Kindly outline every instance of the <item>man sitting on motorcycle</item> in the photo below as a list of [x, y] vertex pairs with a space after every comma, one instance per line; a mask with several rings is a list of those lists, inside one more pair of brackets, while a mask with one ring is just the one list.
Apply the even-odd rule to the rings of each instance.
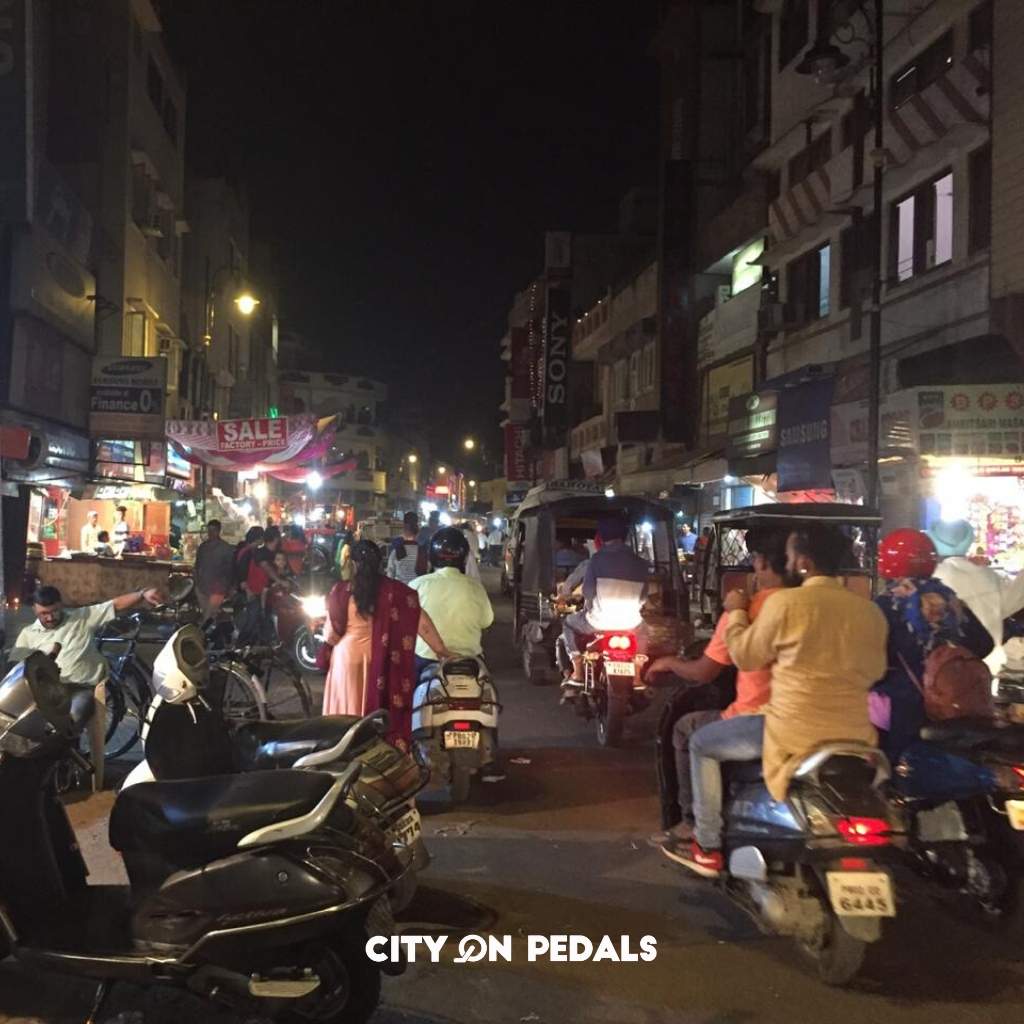
[[[466, 562], [470, 555], [467, 537], [461, 530], [447, 526], [434, 533], [429, 543], [429, 559], [432, 571], [411, 581], [409, 586], [417, 592], [421, 609], [429, 616], [446, 647], [451, 653], [469, 657], [482, 656], [482, 632], [494, 622], [494, 613], [486, 591], [480, 582], [465, 575]], [[434, 652], [424, 640], [418, 638], [416, 648], [416, 662], [419, 669], [436, 660]]]
[[770, 696], [763, 715], [744, 715], [706, 725], [694, 734], [690, 743], [696, 837], [689, 851], [673, 858], [704, 877], [716, 877], [725, 867], [721, 849], [723, 794], [721, 763], [762, 757], [766, 785], [773, 800], [784, 801], [793, 770], [815, 749], [828, 741], [845, 740], [874, 745], [878, 739], [868, 717], [867, 692], [885, 670], [887, 625], [880, 609], [869, 600], [845, 588], [839, 576], [849, 546], [845, 537], [834, 527], [814, 524], [792, 532], [787, 541], [787, 576], [796, 586], [775, 592], [765, 603], [755, 621], [750, 622], [750, 599], [742, 589], [725, 597], [727, 650], [739, 670], [752, 670], [772, 664]]
[[[687, 853], [694, 836], [693, 801], [690, 755], [690, 741], [696, 731], [711, 723], [743, 715], [760, 714], [770, 695], [771, 667], [766, 665], [754, 670], [741, 670], [736, 673], [736, 699], [723, 710], [698, 710], [680, 716], [673, 729], [673, 744], [678, 784], [677, 797], [681, 818], [676, 826], [651, 838], [670, 859]], [[752, 621], [769, 597], [786, 584], [786, 530], [747, 530], [745, 543], [752, 560], [755, 590], [750, 602], [749, 615]], [[733, 665], [725, 639], [729, 616], [723, 614], [701, 657], [685, 661], [677, 657], [667, 656], [654, 660], [647, 669], [647, 677], [667, 671], [687, 682], [706, 685], [718, 678], [726, 668]]]
[[641, 610], [646, 594], [646, 588], [650, 570], [647, 562], [625, 544], [630, 526], [625, 518], [608, 518], [599, 524], [597, 534], [601, 546], [585, 564], [582, 581], [584, 610], [565, 616], [563, 632], [563, 642], [572, 662], [572, 679], [579, 683], [583, 680], [582, 655], [579, 637], [611, 630], [634, 630], [637, 636], [638, 649], [643, 649], [643, 635]]

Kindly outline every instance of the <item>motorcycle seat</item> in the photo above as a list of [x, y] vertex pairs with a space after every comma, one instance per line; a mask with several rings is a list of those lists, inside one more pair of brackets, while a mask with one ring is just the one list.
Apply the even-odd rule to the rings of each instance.
[[[238, 728], [234, 733], [233, 742], [241, 770], [288, 768], [303, 756], [328, 749], [338, 743], [352, 725], [360, 721], [360, 716], [336, 715], [290, 721], [264, 721], [248, 723]], [[372, 721], [358, 732], [350, 751], [359, 749], [380, 734]]]
[[[216, 776], [185, 780], [141, 783], [121, 792], [110, 817], [109, 836], [111, 846], [123, 854], [131, 876], [138, 867], [151, 876], [154, 871], [166, 877], [171, 871], [198, 867], [236, 852], [239, 840], [259, 828], [303, 816], [317, 806], [335, 781], [329, 774], [304, 771], [275, 771]], [[343, 802], [332, 813], [352, 816]], [[334, 826], [344, 828], [351, 821]]]
[[1015, 752], [1024, 750], [1024, 725], [1005, 725], [991, 719], [965, 718], [930, 723], [922, 727], [919, 734], [921, 739], [952, 751], [971, 751], [982, 747], [995, 751]]
[[762, 762], [759, 758], [754, 760], [727, 762], [722, 765], [724, 777], [728, 783], [753, 783], [761, 781], [763, 777]]

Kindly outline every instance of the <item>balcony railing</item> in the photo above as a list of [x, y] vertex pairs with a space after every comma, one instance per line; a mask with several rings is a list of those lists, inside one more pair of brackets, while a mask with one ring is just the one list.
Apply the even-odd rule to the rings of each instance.
[[570, 436], [570, 453], [573, 458], [578, 458], [584, 450], [607, 447], [609, 434], [608, 423], [603, 414], [598, 414], [584, 421], [572, 429]]

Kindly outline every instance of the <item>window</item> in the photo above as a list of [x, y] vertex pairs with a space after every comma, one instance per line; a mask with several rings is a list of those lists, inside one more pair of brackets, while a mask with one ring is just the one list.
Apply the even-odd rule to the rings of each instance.
[[795, 327], [829, 316], [830, 311], [830, 278], [831, 244], [825, 244], [792, 261], [788, 267], [788, 320]]
[[986, 0], [972, 11], [969, 18], [969, 51], [991, 50], [993, 35], [993, 7], [992, 0]]
[[953, 32], [949, 31], [918, 54], [915, 58], [896, 73], [890, 80], [890, 104], [893, 109], [897, 109], [918, 93], [922, 91], [947, 72], [953, 61]]
[[653, 389], [655, 385], [656, 346], [652, 343], [644, 347], [641, 352], [640, 381], [640, 386], [642, 391], [649, 391]]
[[147, 91], [150, 99], [154, 107], [158, 113], [162, 112], [163, 106], [163, 80], [159, 69], [154, 59], [150, 56], [147, 68]]
[[991, 243], [992, 195], [992, 154], [990, 145], [986, 145], [969, 154], [969, 180], [970, 198], [969, 221], [969, 248], [972, 253], [989, 248]]
[[787, 66], [808, 44], [809, 36], [809, 0], [785, 0], [780, 20], [779, 47], [779, 70]]
[[840, 242], [840, 297], [840, 308], [848, 308], [855, 299], [862, 300], [870, 290], [874, 255], [872, 248], [874, 241], [873, 233], [875, 221], [873, 216], [859, 221], [842, 231]]
[[132, 190], [132, 220], [140, 227], [148, 227], [151, 222], [151, 206], [153, 195], [152, 185], [144, 165], [140, 163], [133, 165]]
[[122, 346], [123, 356], [141, 357], [146, 355], [146, 313], [137, 311], [132, 311], [126, 314], [125, 331]]
[[923, 185], [911, 194], [894, 204], [891, 219], [891, 247], [890, 265], [891, 275], [900, 282], [951, 260], [953, 253], [953, 173], [947, 173]]

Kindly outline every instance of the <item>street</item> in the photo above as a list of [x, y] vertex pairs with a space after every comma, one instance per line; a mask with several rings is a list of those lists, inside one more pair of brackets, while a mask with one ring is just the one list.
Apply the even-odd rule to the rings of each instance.
[[[789, 941], [763, 938], [745, 917], [706, 883], [685, 878], [645, 841], [658, 826], [651, 739], [656, 706], [632, 721], [623, 750], [599, 750], [590, 725], [557, 704], [557, 690], [524, 683], [510, 638], [508, 602], [495, 596], [498, 620], [487, 638], [487, 654], [499, 684], [503, 707], [501, 736], [508, 774], [503, 781], [481, 784], [471, 804], [449, 811], [442, 791], [423, 795], [424, 831], [433, 859], [416, 900], [399, 922], [402, 933], [450, 936], [439, 963], [423, 962], [425, 954], [400, 978], [384, 978], [380, 1024], [477, 1021], [524, 1022], [592, 1021], [613, 1024], [739, 1024], [801, 1021], [983, 1024], [1019, 1021], [1024, 1007], [1024, 963], [1012, 961], [992, 938], [932, 905], [916, 890], [903, 887], [899, 916], [881, 944], [872, 948], [863, 975], [847, 990], [828, 989], [809, 975]], [[36, 1019], [57, 1024], [85, 1018], [90, 987], [26, 975], [9, 962], [0, 967], [0, 1023]], [[645, 934], [657, 939], [657, 960], [647, 963], [527, 961], [527, 935], [582, 934], [592, 938], [629, 936], [634, 953]], [[134, 1024], [179, 1020], [186, 1011], [193, 1021], [231, 1019], [207, 1006], [183, 1004], [183, 996], [121, 987], [112, 999], [104, 1019]], [[73, 815], [96, 882], [119, 880], [120, 865], [105, 843], [105, 821], [113, 796], [107, 793], [74, 803]], [[512, 937], [512, 963], [453, 964], [458, 938], [469, 933]]]

